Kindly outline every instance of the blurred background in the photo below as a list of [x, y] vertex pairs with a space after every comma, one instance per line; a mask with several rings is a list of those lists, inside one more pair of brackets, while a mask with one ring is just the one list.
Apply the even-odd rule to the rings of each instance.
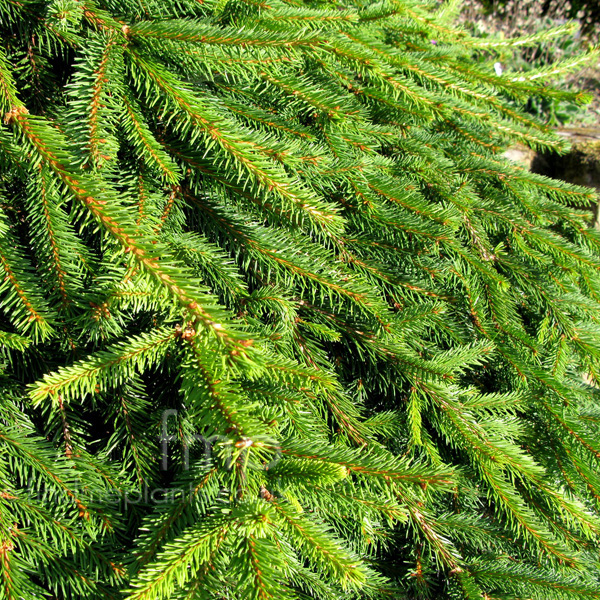
[[[573, 59], [583, 56], [591, 46], [597, 46], [600, 41], [600, 0], [464, 0], [460, 18], [464, 26], [473, 35], [484, 38], [504, 38], [536, 34], [546, 31], [552, 27], [573, 21], [577, 28], [565, 39], [555, 38], [540, 42], [532, 47], [515, 49], [503, 59], [510, 70], [527, 71], [547, 66], [557, 61]], [[554, 126], [594, 126], [600, 128], [600, 59], [597, 55], [595, 60], [590, 61], [581, 69], [560, 76], [551, 83], [558, 86], [590, 92], [594, 97], [590, 105], [581, 106], [571, 103], [535, 100], [528, 104], [527, 109]]]
[[[589, 103], [579, 103], [561, 100], [534, 98], [522, 107], [556, 129], [566, 143], [563, 153], [538, 153], [531, 149], [517, 146], [506, 150], [505, 156], [534, 172], [597, 189], [600, 200], [600, 50], [600, 0], [463, 0], [459, 17], [463, 26], [472, 35], [492, 41], [519, 36], [539, 36], [540, 40], [529, 46], [508, 47], [501, 57], [502, 63], [493, 63], [491, 56], [486, 69], [515, 78], [515, 71], [522, 72], [525, 78], [528, 71], [541, 69], [551, 73], [555, 70], [551, 65], [562, 62], [563, 66], [558, 68], [558, 73], [544, 78], [544, 82], [554, 87], [589, 93]], [[564, 36], [544, 38], [544, 33], [554, 27], [570, 25], [573, 29]], [[600, 201], [590, 207], [590, 224], [600, 230]], [[485, 64], [485, 53], [479, 57]]]

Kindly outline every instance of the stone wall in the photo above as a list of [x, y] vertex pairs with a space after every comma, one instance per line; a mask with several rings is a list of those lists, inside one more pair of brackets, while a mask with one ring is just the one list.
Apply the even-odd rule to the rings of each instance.
[[[511, 148], [504, 154], [509, 159], [527, 166], [534, 172], [565, 181], [594, 188], [598, 191], [600, 198], [600, 128], [587, 128], [562, 128], [558, 133], [568, 139], [570, 143], [570, 149], [565, 155], [537, 153], [527, 148]], [[594, 216], [594, 226], [600, 230], [600, 210], [597, 203], [592, 209]]]

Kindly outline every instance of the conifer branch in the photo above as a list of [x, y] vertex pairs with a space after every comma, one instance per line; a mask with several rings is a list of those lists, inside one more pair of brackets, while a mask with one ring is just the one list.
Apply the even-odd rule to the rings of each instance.
[[137, 372], [142, 372], [150, 366], [159, 362], [176, 339], [176, 332], [174, 328], [164, 327], [152, 333], [139, 336], [128, 342], [122, 342], [105, 351], [96, 354], [69, 367], [63, 368], [53, 374], [46, 374], [43, 380], [32, 385], [29, 394], [32, 401], [37, 404], [49, 399], [56, 403], [60, 394], [66, 402], [103, 391], [110, 385], [118, 385]]
[[568, 35], [569, 25], [517, 40], [478, 40], [453, 25], [458, 1], [358, 0], [331, 7], [305, 0], [26, 1], [0, 0], [0, 280], [0, 597], [129, 598], [136, 600], [234, 598], [335, 600], [339, 597], [579, 600], [598, 597], [600, 420], [595, 386], [600, 376], [600, 236], [585, 212], [598, 200], [593, 192], [512, 166], [498, 154], [515, 141], [534, 148], [563, 149], [561, 140], [523, 107], [529, 98], [584, 103], [584, 95], [540, 84], [584, 63], [593, 53], [528, 73], [494, 73], [482, 60], [517, 47], [532, 47]]

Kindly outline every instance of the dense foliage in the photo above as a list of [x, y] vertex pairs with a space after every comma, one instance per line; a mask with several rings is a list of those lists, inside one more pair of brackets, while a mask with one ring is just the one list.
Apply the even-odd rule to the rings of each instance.
[[0, 598], [259, 599], [424, 598], [600, 599], [599, 543], [600, 458], [598, 390], [600, 371], [600, 233], [589, 226], [590, 192], [527, 172], [500, 159], [499, 152], [514, 141], [545, 149], [561, 147], [551, 132], [509, 102], [535, 96], [583, 100], [577, 94], [546, 89], [542, 82], [560, 66], [517, 77], [476, 66], [473, 54], [495, 52], [494, 44], [533, 44], [562, 35], [569, 27], [511, 42], [478, 40], [452, 28], [457, 6], [409, 0], [311, 2], [266, 0], [0, 0], [0, 263], [4, 274], [0, 286]]

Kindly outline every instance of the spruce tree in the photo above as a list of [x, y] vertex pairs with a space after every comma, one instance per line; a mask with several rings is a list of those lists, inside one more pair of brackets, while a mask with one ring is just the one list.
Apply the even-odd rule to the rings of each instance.
[[512, 42], [475, 39], [452, 26], [458, 4], [404, 0], [0, 0], [0, 262], [3, 273], [0, 288], [0, 599], [249, 599], [600, 599], [599, 534], [600, 233], [589, 226], [592, 192], [533, 174], [502, 159], [501, 152], [511, 142], [560, 151], [562, 142], [541, 123], [515, 108], [532, 96], [584, 101], [583, 95], [548, 88], [546, 78], [578, 61], [530, 72], [496, 74], [492, 65], [504, 49], [568, 35], [570, 25]]

